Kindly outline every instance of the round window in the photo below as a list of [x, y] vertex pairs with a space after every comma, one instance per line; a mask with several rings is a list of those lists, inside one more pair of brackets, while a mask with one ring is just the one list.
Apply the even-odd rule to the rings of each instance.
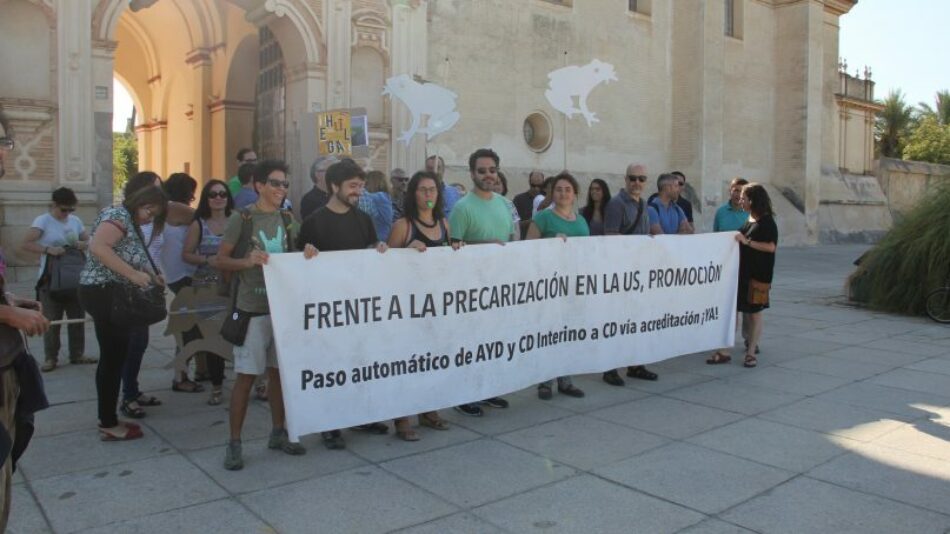
[[542, 152], [548, 149], [553, 139], [551, 123], [547, 116], [541, 112], [533, 112], [524, 120], [523, 127], [523, 132], [524, 140], [531, 150], [538, 152]]

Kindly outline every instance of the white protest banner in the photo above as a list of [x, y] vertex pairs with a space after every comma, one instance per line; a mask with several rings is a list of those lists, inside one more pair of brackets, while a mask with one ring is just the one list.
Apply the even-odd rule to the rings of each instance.
[[539, 240], [501, 244], [470, 245], [453, 252], [450, 247], [432, 248], [423, 253], [411, 249], [369, 250], [322, 253], [308, 261], [300, 253], [272, 255], [264, 271], [274, 330], [290, 437], [296, 439], [301, 435], [423, 412], [505, 394], [557, 376], [601, 371], [630, 364], [649, 363], [684, 354], [733, 345], [734, 339], [738, 262], [738, 246], [731, 232], [690, 236], [621, 236]]

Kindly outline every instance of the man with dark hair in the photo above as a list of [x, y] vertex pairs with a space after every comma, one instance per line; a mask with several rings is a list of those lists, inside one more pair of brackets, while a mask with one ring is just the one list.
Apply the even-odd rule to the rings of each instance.
[[393, 222], [403, 217], [404, 196], [406, 191], [406, 188], [410, 178], [404, 170], [400, 168], [396, 168], [391, 171], [390, 176], [391, 191], [390, 195], [392, 200], [393, 210]]
[[[617, 193], [607, 204], [604, 217], [605, 235], [649, 235], [649, 222], [647, 202], [642, 198], [642, 190], [648, 178], [646, 167], [640, 164], [630, 163], [625, 170], [625, 188]], [[627, 377], [648, 380], [657, 380], [658, 375], [648, 370], [642, 365], [627, 367]], [[602, 378], [607, 383], [614, 386], [624, 386], [624, 381], [614, 368], [602, 374]]]
[[444, 212], [447, 218], [450, 216], [452, 210], [461, 197], [460, 193], [453, 187], [447, 187], [444, 181], [444, 177], [445, 163], [443, 157], [436, 155], [432, 155], [427, 158], [425, 162], [425, 170], [436, 174], [438, 178], [438, 186], [444, 202]]
[[[354, 161], [348, 158], [331, 165], [326, 171], [326, 180], [331, 194], [326, 205], [312, 214], [303, 222], [297, 244], [298, 248], [314, 247], [315, 251], [333, 251], [375, 248], [382, 254], [387, 250], [386, 244], [379, 241], [372, 220], [369, 215], [358, 209], [359, 201], [365, 182], [365, 171]], [[340, 429], [321, 433], [324, 443], [328, 449], [344, 449], [345, 445]], [[371, 423], [353, 428], [383, 435], [388, 432], [388, 426], [382, 423]]]
[[657, 180], [658, 194], [648, 204], [648, 213], [650, 220], [650, 235], [667, 234], [692, 234], [693, 230], [683, 211], [676, 202], [680, 184], [679, 177], [673, 174], [661, 174]]
[[[495, 152], [487, 148], [481, 148], [472, 153], [469, 159], [470, 173], [474, 188], [457, 203], [449, 219], [450, 225], [450, 237], [453, 248], [457, 249], [463, 242], [467, 244], [492, 243], [503, 243], [519, 239], [520, 233], [514, 223], [511, 211], [503, 197], [494, 192], [498, 179], [498, 167], [501, 160]], [[456, 411], [471, 416], [483, 416], [483, 410], [476, 402], [456, 406]], [[500, 396], [482, 400], [481, 403], [496, 408], [508, 408], [508, 402]]]
[[529, 173], [528, 180], [530, 185], [528, 190], [515, 196], [513, 202], [518, 212], [521, 223], [520, 222], [521, 237], [524, 238], [533, 215], [532, 211], [534, 198], [541, 192], [544, 181], [544, 174], [538, 170], [534, 170]]
[[[0, 343], [5, 349], [0, 355], [0, 532], [5, 532], [9, 516], [11, 497], [11, 485], [14, 464], [26, 449], [33, 432], [33, 413], [49, 406], [35, 362], [24, 345], [21, 333], [31, 336], [45, 333], [49, 327], [49, 320], [43, 316], [39, 302], [17, 298], [5, 290], [4, 276], [0, 273]], [[4, 160], [15, 145], [9, 124], [0, 109], [0, 177], [4, 170]]]
[[[674, 201], [682, 210], [691, 226], [693, 225], [693, 211], [692, 204], [683, 196], [686, 186], [686, 179], [685, 174], [680, 171], [673, 171], [668, 174], [675, 176], [677, 180], [677, 186], [674, 191], [675, 196]], [[659, 194], [659, 191], [650, 195], [647, 203], [653, 203]]]
[[[239, 166], [246, 164], [256, 164], [258, 161], [258, 157], [252, 148], [242, 148], [237, 152], [236, 159]], [[237, 195], [242, 185], [238, 175], [235, 175], [228, 180], [227, 184], [233, 198]]]
[[[48, 211], [35, 218], [25, 236], [21, 248], [27, 252], [41, 255], [36, 287], [38, 299], [42, 302], [44, 315], [51, 321], [59, 321], [65, 314], [68, 319], [82, 319], [85, 313], [74, 290], [53, 292], [53, 267], [63, 261], [63, 266], [70, 265], [77, 275], [84, 261], [83, 251], [87, 249], [89, 237], [82, 221], [74, 214], [78, 200], [72, 189], [61, 187], [53, 191]], [[84, 324], [79, 323], [68, 326], [69, 360], [72, 364], [96, 364], [98, 360], [84, 356]], [[50, 328], [44, 336], [45, 361], [41, 368], [44, 373], [57, 368], [60, 346], [60, 325]]]
[[257, 202], [243, 210], [235, 211], [230, 217], [216, 257], [219, 269], [236, 273], [237, 283], [234, 314], [250, 316], [243, 345], [234, 347], [234, 368], [237, 375], [233, 387], [229, 415], [230, 437], [223, 466], [229, 470], [243, 469], [241, 434], [255, 377], [266, 371], [268, 379], [268, 400], [271, 408], [272, 430], [268, 443], [268, 448], [281, 450], [289, 455], [303, 455], [306, 451], [300, 443], [291, 442], [288, 437], [280, 377], [277, 367], [276, 350], [265, 284], [261, 266], [267, 263], [269, 255], [293, 251], [296, 238], [296, 225], [292, 215], [280, 207], [289, 190], [288, 168], [285, 162], [271, 160], [262, 162], [256, 166], [253, 178], [258, 196]]
[[730, 182], [729, 194], [730, 192], [730, 198], [723, 205], [718, 208], [714, 218], [713, 232], [737, 231], [746, 223], [749, 217], [749, 212], [744, 210], [740, 201], [742, 191], [743, 187], [749, 183], [745, 178], [737, 177]]
[[253, 179], [256, 164], [246, 163], [239, 167], [237, 176], [241, 185], [240, 189], [234, 196], [233, 200], [235, 209], [241, 209], [257, 202], [258, 196], [254, 186]]
[[305, 220], [313, 213], [326, 205], [329, 199], [328, 188], [326, 181], [326, 173], [328, 168], [340, 160], [333, 156], [320, 156], [314, 160], [310, 168], [310, 178], [315, 186], [301, 198], [300, 209], [300, 214], [301, 220]]

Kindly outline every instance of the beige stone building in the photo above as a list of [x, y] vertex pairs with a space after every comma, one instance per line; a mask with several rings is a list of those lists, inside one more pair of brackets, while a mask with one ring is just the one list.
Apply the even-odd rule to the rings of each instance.
[[[362, 161], [368, 168], [418, 170], [427, 154], [441, 154], [447, 162], [447, 180], [468, 183], [467, 156], [476, 147], [491, 146], [500, 154], [514, 194], [526, 188], [526, 172], [536, 167], [552, 173], [567, 167], [585, 181], [604, 176], [616, 191], [627, 162], [646, 163], [652, 176], [675, 168], [687, 174], [699, 228], [708, 228], [732, 176], [768, 183], [779, 214], [783, 243], [807, 243], [878, 232], [890, 224], [879, 187], [870, 177], [873, 85], [867, 80], [862, 92], [844, 82], [838, 67], [838, 20], [857, 4], [852, 0], [0, 0], [0, 105], [13, 124], [17, 145], [0, 186], [0, 238], [15, 266], [32, 263], [12, 248], [33, 217], [45, 208], [50, 191], [62, 184], [78, 191], [83, 219], [91, 223], [96, 209], [112, 201], [112, 79], [118, 79], [134, 97], [141, 167], [164, 175], [185, 170], [200, 180], [232, 176], [237, 149], [252, 145], [263, 156], [286, 158], [294, 171], [292, 196], [297, 199], [311, 187], [305, 173], [316, 151], [306, 133], [316, 111], [352, 107], [367, 108], [371, 154]], [[428, 143], [418, 134], [408, 146], [395, 140], [411, 121], [404, 104], [381, 95], [385, 79], [403, 73], [457, 92], [460, 122]], [[601, 120], [590, 127], [578, 116], [568, 121], [544, 99], [548, 72], [567, 65], [583, 65], [595, 58], [613, 64], [619, 81], [594, 88], [588, 104]], [[32, 269], [16, 268], [16, 276], [31, 276]]]

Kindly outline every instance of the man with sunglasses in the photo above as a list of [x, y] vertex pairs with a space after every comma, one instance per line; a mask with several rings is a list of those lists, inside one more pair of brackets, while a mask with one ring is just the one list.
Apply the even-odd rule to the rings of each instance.
[[393, 222], [404, 217], [404, 197], [409, 179], [407, 174], [402, 168], [396, 168], [391, 171], [390, 175], [391, 191], [390, 195], [392, 200], [393, 212]]
[[[496, 186], [499, 181], [498, 172], [500, 157], [490, 148], [481, 148], [470, 154], [469, 163], [473, 189], [458, 201], [449, 218], [450, 225], [450, 239], [453, 249], [457, 249], [463, 244], [496, 243], [500, 244], [520, 239], [520, 232], [514, 222], [510, 208], [502, 196], [494, 192]], [[468, 403], [454, 407], [462, 414], [472, 416], [483, 416], [483, 409], [476, 403]], [[509, 402], [500, 397], [491, 397], [479, 403], [495, 408], [508, 408]]]
[[545, 179], [543, 172], [536, 170], [532, 170], [528, 175], [529, 186], [528, 190], [515, 196], [513, 202], [518, 212], [521, 223], [521, 236], [523, 239], [531, 222], [532, 214], [533, 202], [536, 197], [541, 194]]
[[[227, 446], [224, 467], [229, 470], [243, 469], [241, 433], [247, 411], [251, 391], [257, 376], [266, 372], [268, 381], [268, 400], [270, 405], [273, 428], [268, 442], [268, 448], [280, 450], [291, 455], [303, 455], [306, 451], [301, 444], [289, 441], [287, 431], [280, 376], [277, 367], [276, 350], [262, 266], [266, 264], [270, 255], [293, 251], [298, 227], [290, 212], [280, 209], [289, 189], [288, 166], [284, 162], [268, 160], [260, 163], [255, 168], [253, 179], [258, 195], [258, 201], [247, 209], [233, 212], [228, 221], [217, 255], [217, 265], [220, 270], [238, 273], [235, 313], [250, 315], [243, 345], [234, 347], [234, 368], [237, 375], [232, 392], [229, 417], [230, 439]], [[232, 257], [235, 247], [247, 250], [243, 257]]]
[[[61, 258], [69, 254], [69, 260], [83, 261], [82, 251], [86, 250], [89, 237], [81, 220], [74, 214], [78, 200], [74, 192], [70, 188], [62, 187], [53, 191], [49, 211], [35, 218], [25, 236], [21, 247], [24, 251], [41, 255], [36, 287], [38, 300], [42, 303], [45, 316], [52, 321], [61, 320], [64, 313], [70, 319], [82, 319], [85, 314], [76, 294], [63, 294], [52, 296], [51, 291], [52, 274], [50, 258]], [[69, 362], [73, 364], [93, 364], [99, 360], [84, 356], [84, 324], [68, 325]], [[52, 326], [44, 336], [45, 363], [41, 367], [42, 372], [49, 372], [57, 368], [60, 345], [60, 326]]]
[[658, 193], [648, 204], [648, 212], [650, 220], [650, 235], [667, 234], [693, 234], [693, 228], [682, 209], [676, 202], [680, 187], [679, 177], [673, 174], [661, 174], [657, 181]]
[[[646, 167], [640, 164], [629, 164], [625, 173], [625, 188], [618, 192], [608, 203], [605, 210], [604, 221], [605, 235], [649, 235], [650, 224], [647, 203], [642, 197], [643, 189], [647, 180], [647, 172]], [[659, 376], [640, 365], [638, 366], [629, 366], [626, 373], [628, 377], [654, 381]], [[623, 386], [624, 382], [615, 369], [603, 373], [603, 380], [610, 385]]]

